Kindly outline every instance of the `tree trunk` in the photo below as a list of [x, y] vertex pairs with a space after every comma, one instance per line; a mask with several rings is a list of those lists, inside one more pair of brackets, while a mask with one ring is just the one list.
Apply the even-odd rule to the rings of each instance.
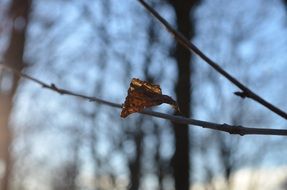
[[[11, 145], [12, 139], [11, 129], [9, 127], [9, 120], [11, 113], [13, 105], [13, 98], [17, 89], [19, 81], [19, 77], [15, 76], [11, 73], [4, 71], [2, 71], [0, 78], [0, 159], [4, 162], [5, 166], [5, 172], [0, 184], [1, 190], [8, 190], [9, 188], [10, 179], [12, 164], [11, 157], [9, 149]], [[13, 25], [11, 32], [10, 42], [6, 51], [4, 55], [4, 62], [8, 65], [19, 71], [20, 71], [24, 68], [23, 59], [23, 55], [25, 42], [25, 38], [28, 20], [28, 16], [31, 4], [31, 0], [13, 0], [10, 8], [9, 15]]]
[[[191, 167], [190, 162], [190, 152], [189, 129], [187, 125], [177, 124], [173, 125], [175, 140], [175, 152], [172, 159], [172, 164], [173, 172], [175, 183], [175, 190], [188, 190], [190, 186], [190, 171]], [[175, 88], [178, 104], [180, 108], [183, 115], [187, 117], [191, 116], [192, 113], [191, 108], [192, 96], [191, 81], [193, 69], [191, 63], [191, 53], [182, 46], [177, 43], [175, 51], [175, 58], [177, 63], [178, 75], [177, 82]], [[173, 0], [169, 0], [169, 2], [173, 7], [175, 11], [177, 28], [183, 35], [190, 39], [194, 36], [194, 26], [190, 16], [194, 6], [198, 4], [198, 0], [180, 1]]]
[[287, 0], [282, 0], [285, 7], [286, 12], [285, 10], [286, 17], [287, 15]]
[[[143, 141], [143, 132], [140, 130], [135, 133], [134, 135], [134, 140], [136, 149], [135, 153], [135, 157], [134, 159], [129, 161], [130, 180], [130, 183], [128, 189], [131, 190], [138, 190], [140, 186], [141, 176], [141, 163], [142, 159], [141, 158], [143, 155], [142, 145]], [[141, 126], [143, 122], [141, 121], [140, 122], [141, 124], [137, 126]]]

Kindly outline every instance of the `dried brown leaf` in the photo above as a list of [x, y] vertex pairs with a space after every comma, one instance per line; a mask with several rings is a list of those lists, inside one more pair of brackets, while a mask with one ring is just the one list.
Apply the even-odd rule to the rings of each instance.
[[163, 95], [160, 86], [145, 81], [141, 81], [140, 79], [133, 78], [130, 84], [130, 86], [128, 90], [128, 94], [122, 108], [121, 117], [125, 118], [126, 117], [131, 114], [137, 112], [139, 112], [146, 108], [159, 105], [163, 103], [170, 104], [175, 110], [179, 112], [179, 108], [176, 102], [170, 97], [166, 95]]

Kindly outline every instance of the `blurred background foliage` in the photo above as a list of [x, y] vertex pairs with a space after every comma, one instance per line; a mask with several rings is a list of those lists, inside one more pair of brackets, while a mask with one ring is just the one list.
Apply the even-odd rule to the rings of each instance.
[[[44, 190], [111, 189], [167, 189], [211, 189], [287, 189], [286, 138], [266, 136], [233, 136], [210, 130], [173, 124], [167, 121], [137, 114], [131, 115], [126, 120], [119, 117], [121, 110], [67, 96], [62, 96], [44, 89], [28, 81], [20, 79], [6, 71], [0, 69], [0, 184], [2, 190], [25, 190], [40, 189]], [[135, 77], [161, 85], [164, 93], [176, 97], [185, 115], [196, 119], [254, 127], [287, 128], [286, 121], [250, 100], [242, 100], [232, 94], [237, 89], [200, 60], [176, 44], [175, 40], [144, 10], [136, 0], [115, 1], [63, 0], [0, 0], [0, 59], [14, 68], [40, 79], [77, 92], [102, 98], [123, 104], [131, 78]], [[276, 0], [246, 0], [240, 1], [212, 0], [177, 1], [173, 0], [149, 0], [150, 4], [175, 27], [188, 37], [210, 57], [248, 86], [283, 110], [287, 110], [286, 94], [287, 48], [287, 2]], [[153, 109], [172, 114], [172, 110], [164, 105]]]

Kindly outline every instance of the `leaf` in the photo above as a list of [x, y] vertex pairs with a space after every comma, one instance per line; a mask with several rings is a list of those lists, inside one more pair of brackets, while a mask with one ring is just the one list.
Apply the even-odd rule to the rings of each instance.
[[143, 109], [159, 105], [163, 103], [170, 104], [175, 110], [179, 112], [179, 108], [176, 102], [170, 97], [166, 95], [163, 95], [160, 86], [145, 81], [141, 81], [140, 79], [133, 78], [130, 84], [130, 86], [128, 90], [128, 94], [122, 107], [121, 117], [123, 117], [124, 118], [133, 113], [142, 111]]

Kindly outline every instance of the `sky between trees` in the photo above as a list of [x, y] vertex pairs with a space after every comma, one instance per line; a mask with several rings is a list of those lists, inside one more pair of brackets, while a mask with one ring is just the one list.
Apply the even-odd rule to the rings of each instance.
[[[65, 184], [74, 184], [75, 189], [108, 189], [112, 188], [123, 189], [130, 187], [133, 180], [131, 173], [139, 175], [139, 189], [173, 189], [173, 180], [170, 164], [174, 150], [174, 139], [171, 124], [167, 121], [135, 114], [124, 120], [119, 117], [120, 111], [102, 105], [56, 94], [41, 88], [23, 79], [15, 97], [15, 102], [10, 120], [14, 135], [11, 151], [14, 160], [13, 189], [25, 188], [58, 189], [71, 188]], [[152, 79], [154, 83], [159, 84], [165, 93], [175, 98], [174, 84], [177, 78], [177, 73], [174, 57], [175, 40], [135, 1], [129, 0], [123, 1], [54, 1], [34, 0], [32, 6], [25, 44], [24, 62], [29, 65], [24, 72], [48, 82], [89, 95], [93, 95], [123, 104], [131, 78]], [[195, 35], [192, 41], [209, 56], [234, 75], [261, 95], [282, 109], [287, 111], [287, 105], [285, 96], [287, 84], [286, 77], [286, 53], [287, 47], [286, 22], [287, 18], [284, 7], [280, 1], [249, 1], [205, 0], [195, 10]], [[243, 137], [231, 136], [218, 132], [190, 127], [191, 142], [190, 163], [191, 182], [208, 184], [210, 188], [216, 189], [214, 178], [223, 177], [225, 189], [236, 189], [232, 184], [232, 174], [243, 168], [254, 170], [286, 166], [286, 160], [284, 159], [286, 142], [285, 137], [265, 137], [255, 136]], [[235, 88], [197, 58], [193, 57], [194, 70], [192, 79], [193, 100], [191, 105], [193, 112], [193, 118], [222, 123], [240, 124], [252, 127], [286, 128], [286, 121], [250, 100], [242, 100], [233, 95]], [[2, 0], [0, 4], [1, 19], [0, 32], [0, 58], [7, 48], [10, 24], [7, 20], [8, 1]], [[169, 3], [152, 1], [152, 5], [169, 21], [175, 26], [175, 14]], [[249, 189], [263, 189], [252, 177]], [[171, 109], [165, 106], [160, 106], [154, 110], [173, 114]], [[137, 161], [140, 167], [136, 168]]]

